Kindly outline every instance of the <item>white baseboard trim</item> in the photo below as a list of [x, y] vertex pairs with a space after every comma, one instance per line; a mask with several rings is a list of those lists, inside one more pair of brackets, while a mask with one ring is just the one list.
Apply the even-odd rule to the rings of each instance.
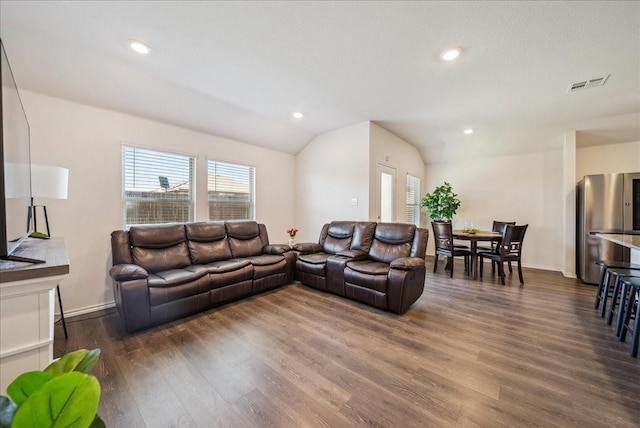
[[[65, 318], [68, 318], [76, 316], [90, 313], [115, 307], [115, 301], [106, 303], [89, 306], [82, 308], [69, 311], [65, 311]], [[60, 317], [60, 313], [55, 313], [56, 318]]]
[[548, 271], [561, 272], [561, 271], [562, 270], [557, 267], [548, 266], [540, 265], [522, 264], [522, 266], [528, 268], [544, 270]]
[[564, 277], [573, 279], [577, 279], [577, 275], [574, 273], [569, 272], [565, 272], [563, 271], [562, 273]]

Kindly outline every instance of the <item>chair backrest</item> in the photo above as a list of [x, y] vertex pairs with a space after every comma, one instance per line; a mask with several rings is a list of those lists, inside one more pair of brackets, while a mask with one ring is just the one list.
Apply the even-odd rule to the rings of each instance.
[[497, 221], [493, 221], [492, 231], [495, 232], [503, 234], [505, 229], [506, 225], [514, 225], [517, 223], [515, 222], [507, 222]]
[[440, 222], [432, 221], [432, 227], [434, 234], [434, 242], [436, 250], [444, 250], [453, 251], [453, 239], [452, 222]]
[[505, 228], [498, 250], [500, 254], [504, 256], [509, 255], [514, 255], [521, 256], [523, 241], [528, 225], [515, 225], [507, 224]]

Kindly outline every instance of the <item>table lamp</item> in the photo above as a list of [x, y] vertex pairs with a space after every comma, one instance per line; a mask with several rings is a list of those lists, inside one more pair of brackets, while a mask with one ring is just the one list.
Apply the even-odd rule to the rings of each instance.
[[[31, 164], [32, 188], [32, 209], [34, 232], [30, 235], [33, 237], [46, 239], [50, 237], [50, 231], [46, 205], [34, 205], [33, 200], [37, 198], [62, 199], [67, 199], [68, 189], [68, 178], [69, 170], [65, 168], [54, 166]], [[37, 207], [41, 207], [44, 214], [46, 229], [46, 234], [38, 231], [37, 222]]]

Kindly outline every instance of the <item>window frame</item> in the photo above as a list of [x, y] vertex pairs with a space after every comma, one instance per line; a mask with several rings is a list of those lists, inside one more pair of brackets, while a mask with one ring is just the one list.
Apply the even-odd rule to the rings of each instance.
[[[421, 217], [420, 213], [421, 211], [421, 178], [408, 173], [406, 174], [406, 189], [405, 193], [406, 197], [405, 202], [405, 221], [410, 224], [414, 224], [418, 227], [420, 227]], [[411, 193], [412, 189], [417, 183], [417, 187], [414, 191], [414, 196], [413, 201], [410, 201]], [[414, 221], [410, 221], [410, 213], [413, 213]]]
[[[195, 221], [196, 213], [196, 193], [197, 155], [161, 149], [154, 147], [148, 147], [125, 143], [121, 143], [121, 220], [123, 229], [127, 229], [133, 226], [139, 226], [165, 224]], [[178, 158], [185, 158], [189, 164], [188, 167], [189, 182], [188, 191], [188, 198], [161, 198], [139, 197], [127, 197], [126, 193], [132, 191], [127, 189], [127, 171], [126, 150], [137, 150], [147, 152], [159, 157], [166, 155], [172, 156]], [[143, 222], [133, 223], [127, 223], [127, 203], [140, 203], [141, 202], [156, 203], [177, 202], [188, 203], [188, 214], [187, 219], [165, 221], [150, 223]], [[165, 177], [158, 174], [159, 182], [158, 189], [152, 188], [149, 193], [164, 187], [160, 182], [160, 177]], [[138, 168], [141, 166], [135, 163], [134, 168]]]
[[[222, 159], [210, 158], [206, 158], [207, 176], [206, 186], [207, 204], [207, 221], [256, 221], [256, 174], [257, 170], [255, 166]], [[218, 201], [212, 200], [211, 193], [212, 191], [209, 186], [210, 182], [209, 178], [210, 172], [210, 167], [211, 163], [220, 164], [237, 168], [246, 169], [247, 175], [249, 176], [248, 193], [249, 197], [248, 204], [248, 218], [212, 218], [212, 213], [211, 202], [225, 203], [223, 199]], [[230, 203], [234, 203], [232, 200]]]

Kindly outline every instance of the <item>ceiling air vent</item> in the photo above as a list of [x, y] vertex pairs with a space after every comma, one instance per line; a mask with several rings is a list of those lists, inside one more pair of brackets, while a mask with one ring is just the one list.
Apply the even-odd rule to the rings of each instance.
[[610, 75], [607, 75], [603, 77], [594, 78], [589, 80], [573, 83], [567, 88], [567, 93], [569, 93], [584, 89], [591, 88], [604, 85], [608, 79]]

